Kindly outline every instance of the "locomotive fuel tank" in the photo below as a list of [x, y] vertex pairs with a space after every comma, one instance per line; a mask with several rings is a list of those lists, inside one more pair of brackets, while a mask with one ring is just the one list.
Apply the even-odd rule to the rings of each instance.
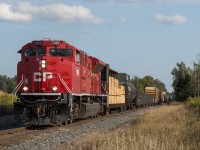
[[128, 104], [132, 104], [133, 103], [135, 98], [136, 98], [137, 91], [135, 86], [134, 85], [134, 84], [129, 81], [125, 82], [125, 95], [126, 103]]

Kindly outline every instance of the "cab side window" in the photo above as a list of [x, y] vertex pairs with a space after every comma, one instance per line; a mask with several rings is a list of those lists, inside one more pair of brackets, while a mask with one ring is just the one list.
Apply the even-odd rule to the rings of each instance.
[[49, 56], [58, 57], [72, 57], [72, 52], [73, 54], [72, 49], [68, 49], [56, 48], [51, 48], [49, 54], [51, 55]]
[[80, 64], [80, 52], [78, 51], [76, 51], [76, 63], [79, 64]]

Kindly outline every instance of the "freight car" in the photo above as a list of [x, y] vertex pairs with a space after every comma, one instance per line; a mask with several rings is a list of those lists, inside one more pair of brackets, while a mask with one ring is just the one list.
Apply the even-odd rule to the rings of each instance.
[[84, 51], [80, 50], [64, 41], [50, 40], [41, 40], [39, 41], [33, 41], [25, 45], [17, 52], [21, 54], [21, 60], [17, 66], [17, 86], [13, 92], [19, 96], [14, 105], [15, 118], [21, 121], [26, 125], [62, 124], [70, 123], [75, 119], [90, 117], [95, 117], [98, 115], [104, 115], [114, 109], [121, 111], [126, 109], [133, 108], [138, 105], [150, 104], [155, 103], [153, 96], [146, 96], [143, 94], [137, 94], [137, 91], [135, 87], [130, 81], [130, 77], [124, 73], [119, 73], [110, 68], [109, 65], [94, 57], [87, 55]]

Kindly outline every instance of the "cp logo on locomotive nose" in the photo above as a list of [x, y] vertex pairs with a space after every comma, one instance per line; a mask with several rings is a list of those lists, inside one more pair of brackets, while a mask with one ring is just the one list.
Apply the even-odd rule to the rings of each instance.
[[53, 77], [51, 72], [41, 72], [43, 73], [39, 72], [35, 72], [33, 73], [34, 75], [34, 82], [42, 82], [40, 81], [46, 82], [47, 79], [52, 79]]

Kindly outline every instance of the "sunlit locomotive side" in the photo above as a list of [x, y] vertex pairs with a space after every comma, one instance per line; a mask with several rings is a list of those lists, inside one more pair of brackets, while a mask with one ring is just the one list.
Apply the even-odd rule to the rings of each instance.
[[15, 91], [18, 95], [18, 100], [14, 103], [15, 117], [21, 120], [25, 125], [39, 125], [57, 123], [65, 124], [72, 121], [77, 118], [93, 117], [99, 114], [105, 113], [106, 109], [108, 82], [107, 73], [105, 68], [106, 64], [98, 59], [87, 55], [86, 53], [63, 41], [42, 40], [40, 41], [33, 41], [23, 46], [19, 52], [21, 55], [21, 60], [17, 66], [17, 82], [18, 84]]
[[120, 73], [110, 68], [109, 65], [94, 57], [88, 55], [84, 52], [69, 44], [64, 41], [50, 40], [43, 40], [39, 41], [33, 41], [23, 46], [19, 52], [21, 55], [21, 60], [17, 66], [17, 86], [13, 92], [18, 95], [18, 98], [14, 105], [15, 118], [26, 125], [38, 125], [61, 124], [71, 123], [75, 119], [91, 117], [95, 117], [98, 115], [104, 115], [114, 110], [121, 111], [128, 109], [132, 109], [136, 107], [151, 105], [159, 102], [158, 96], [158, 92], [152, 91], [151, 94], [138, 93], [136, 88], [130, 80], [130, 76], [125, 73]]

